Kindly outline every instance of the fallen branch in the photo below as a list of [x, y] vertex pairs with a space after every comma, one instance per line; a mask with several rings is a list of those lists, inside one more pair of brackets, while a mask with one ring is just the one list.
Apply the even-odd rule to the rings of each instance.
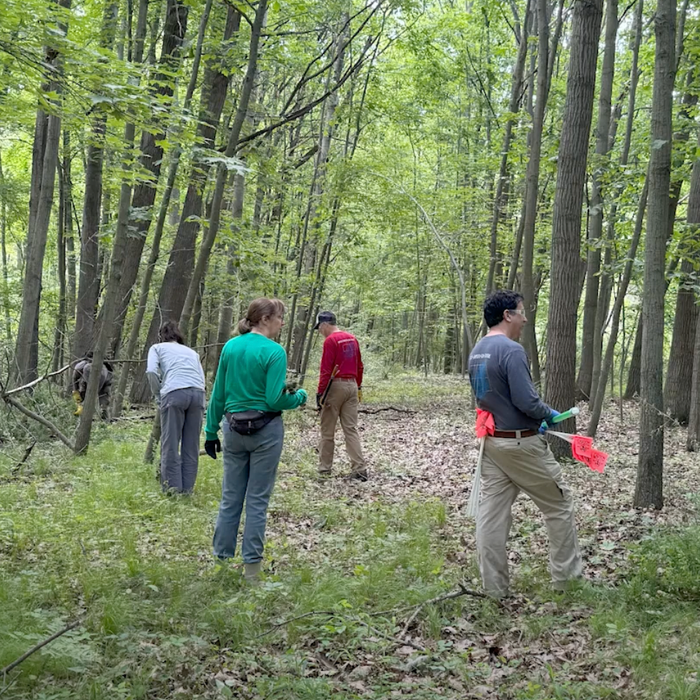
[[32, 388], [41, 382], [47, 379], [61, 374], [70, 368], [80, 360], [76, 360], [76, 361], [65, 366], [58, 370], [46, 374], [26, 384], [6, 392], [3, 397], [4, 398], [20, 392]]
[[6, 674], [25, 660], [34, 653], [64, 634], [80, 625], [83, 621], [79, 619], [65, 627], [39, 643], [26, 652], [17, 659], [5, 667], [0, 672], [4, 678]]
[[410, 409], [399, 408], [391, 406], [386, 406], [388, 407], [383, 407], [372, 410], [373, 409], [358, 409], [358, 413], [368, 414], [373, 415], [379, 413], [383, 411], [392, 411], [414, 415], [417, 411]]
[[67, 437], [49, 420], [25, 407], [12, 397], [5, 394], [3, 394], [2, 399], [28, 417], [40, 423], [48, 428], [67, 446], [73, 451], [75, 451], [75, 447]]
[[36, 440], [34, 440], [30, 446], [26, 448], [25, 452], [23, 456], [17, 464], [11, 469], [11, 473], [15, 474], [23, 464], [27, 461], [36, 444]]
[[[406, 623], [402, 631], [399, 635], [399, 639], [403, 637], [422, 609], [427, 605], [449, 600], [468, 595], [484, 599], [489, 598], [486, 594], [466, 588], [462, 584], [458, 584], [460, 589], [445, 595], [436, 597], [418, 604]], [[495, 600], [500, 606], [500, 601]]]

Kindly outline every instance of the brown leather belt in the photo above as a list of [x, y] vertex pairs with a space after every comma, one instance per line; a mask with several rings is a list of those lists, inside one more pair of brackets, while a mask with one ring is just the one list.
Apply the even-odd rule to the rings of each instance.
[[499, 430], [495, 430], [492, 437], [503, 438], [518, 439], [530, 437], [538, 434], [538, 431], [532, 430], [521, 430], [513, 431]]

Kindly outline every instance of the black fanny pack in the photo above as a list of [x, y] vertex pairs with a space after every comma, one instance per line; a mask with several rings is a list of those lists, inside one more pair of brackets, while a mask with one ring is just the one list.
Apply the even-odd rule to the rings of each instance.
[[251, 410], [247, 411], [225, 414], [232, 430], [242, 435], [250, 435], [254, 434], [263, 428], [275, 418], [281, 415], [281, 412], [269, 412], [257, 410]]

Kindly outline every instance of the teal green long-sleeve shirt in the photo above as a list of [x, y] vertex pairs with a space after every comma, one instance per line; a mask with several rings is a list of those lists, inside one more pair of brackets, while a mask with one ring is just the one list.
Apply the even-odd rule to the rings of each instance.
[[224, 414], [249, 410], [274, 411], [294, 409], [303, 403], [303, 395], [284, 393], [284, 387], [286, 379], [287, 357], [284, 348], [277, 343], [258, 333], [249, 332], [229, 340], [223, 347], [212, 392], [208, 407], [205, 434], [207, 440], [216, 440], [221, 420]]

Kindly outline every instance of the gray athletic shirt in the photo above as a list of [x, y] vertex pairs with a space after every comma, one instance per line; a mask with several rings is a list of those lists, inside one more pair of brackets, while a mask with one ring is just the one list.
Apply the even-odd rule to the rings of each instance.
[[484, 336], [476, 345], [469, 358], [469, 375], [479, 408], [493, 413], [497, 430], [537, 430], [543, 420], [551, 417], [552, 409], [541, 400], [532, 382], [527, 355], [521, 345], [503, 335]]

